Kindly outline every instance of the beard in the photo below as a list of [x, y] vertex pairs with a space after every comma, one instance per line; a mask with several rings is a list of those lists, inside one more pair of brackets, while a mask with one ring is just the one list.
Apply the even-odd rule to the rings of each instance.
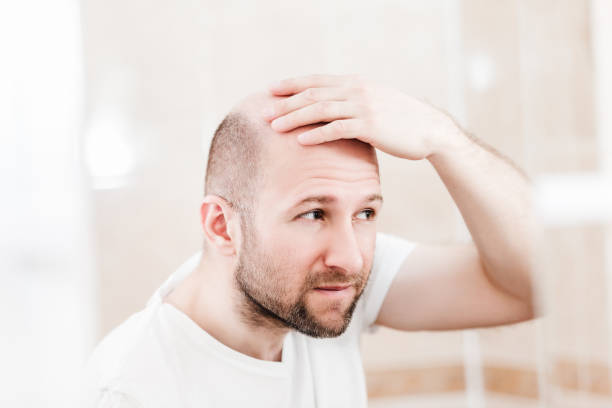
[[[262, 252], [253, 246], [256, 241], [253, 236], [242, 234], [245, 238], [243, 247], [234, 273], [236, 286], [242, 296], [238, 303], [243, 321], [248, 324], [255, 326], [266, 326], [278, 329], [294, 329], [306, 335], [317, 338], [325, 338], [336, 337], [344, 333], [350, 323], [353, 313], [370, 276], [360, 271], [359, 275], [349, 276], [344, 272], [334, 269], [319, 274], [307, 276], [298, 292], [297, 300], [291, 301], [285, 299], [287, 293], [291, 292], [288, 287], [289, 283], [285, 277], [291, 276], [291, 270], [274, 264], [273, 257]], [[333, 324], [325, 324], [319, 321], [309, 308], [306, 301], [307, 294], [313, 289], [327, 282], [340, 283], [353, 286], [355, 290], [355, 294], [350, 304], [342, 314], [340, 321]]]

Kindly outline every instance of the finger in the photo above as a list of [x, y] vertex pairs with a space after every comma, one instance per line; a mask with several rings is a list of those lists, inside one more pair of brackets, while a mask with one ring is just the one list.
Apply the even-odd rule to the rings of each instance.
[[275, 83], [269, 86], [269, 89], [272, 94], [280, 96], [291, 95], [301, 92], [306, 89], [313, 88], [335, 86], [339, 86], [345, 81], [347, 77], [335, 75], [307, 75], [309, 76], [304, 76], [285, 79]]
[[330, 101], [345, 101], [349, 96], [349, 89], [344, 87], [324, 87], [322, 88], [309, 88], [299, 93], [289, 97], [280, 99], [276, 101], [270, 106], [265, 108], [268, 109], [263, 113], [266, 120], [271, 120], [311, 104], [325, 100]]
[[356, 104], [343, 101], [322, 101], [304, 107], [289, 113], [276, 119], [271, 122], [272, 129], [278, 132], [286, 132], [296, 128], [321, 122], [330, 122], [339, 119], [345, 119], [352, 118], [358, 115], [359, 111]]
[[297, 139], [302, 145], [312, 145], [331, 141], [341, 139], [358, 138], [363, 129], [363, 121], [358, 119], [346, 119], [342, 120], [336, 120], [323, 126], [310, 130], [299, 135]]

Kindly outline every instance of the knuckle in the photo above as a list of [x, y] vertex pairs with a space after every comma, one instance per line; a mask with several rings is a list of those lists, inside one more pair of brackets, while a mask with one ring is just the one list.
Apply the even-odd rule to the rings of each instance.
[[303, 96], [306, 101], [309, 102], [316, 102], [317, 100], [317, 94], [314, 88], [308, 88], [303, 92]]
[[334, 124], [333, 128], [335, 134], [343, 134], [348, 132], [348, 126], [345, 120], [338, 120], [334, 122]]
[[375, 119], [371, 117], [365, 119], [363, 124], [365, 128], [370, 130], [378, 128], [377, 127], [377, 125]]
[[365, 97], [364, 98], [364, 103], [360, 104], [358, 108], [362, 115], [368, 118], [371, 118], [374, 114], [374, 109], [371, 103], [369, 103], [369, 96]]
[[331, 102], [325, 101], [318, 104], [318, 113], [322, 115], [328, 115], [332, 113], [333, 106]]

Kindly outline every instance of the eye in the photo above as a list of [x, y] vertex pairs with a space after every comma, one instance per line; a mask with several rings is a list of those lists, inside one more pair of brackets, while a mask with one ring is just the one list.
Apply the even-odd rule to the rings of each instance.
[[[308, 212], [299, 215], [299, 218], [303, 218], [313, 220], [321, 220], [325, 217], [325, 212], [320, 209], [315, 209]], [[364, 220], [374, 220], [376, 213], [376, 211], [372, 209], [364, 209], [358, 214], [365, 214], [365, 217], [359, 217], [359, 219]]]
[[[375, 210], [371, 209], [365, 209], [361, 211], [360, 214], [366, 214], [366, 220], [370, 220], [374, 219], [376, 214]], [[363, 219], [365, 218], [360, 218]]]
[[305, 218], [309, 219], [316, 220], [322, 219], [324, 214], [323, 210], [319, 209], [315, 209], [298, 216], [301, 218]]

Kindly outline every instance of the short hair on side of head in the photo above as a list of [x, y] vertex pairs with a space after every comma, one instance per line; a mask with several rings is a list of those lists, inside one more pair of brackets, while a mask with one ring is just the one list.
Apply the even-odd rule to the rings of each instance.
[[216, 130], [210, 145], [206, 170], [204, 195], [217, 195], [229, 202], [230, 206], [240, 214], [243, 229], [248, 217], [252, 215], [256, 204], [256, 192], [261, 173], [261, 163], [262, 150], [260, 133], [255, 125], [243, 114], [239, 112], [231, 112], [225, 117]]

